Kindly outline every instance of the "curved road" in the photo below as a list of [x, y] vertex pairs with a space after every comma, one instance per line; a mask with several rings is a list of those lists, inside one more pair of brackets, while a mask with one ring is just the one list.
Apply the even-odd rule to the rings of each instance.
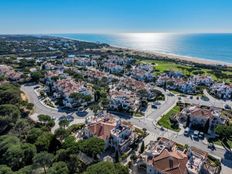
[[21, 85], [21, 90], [25, 93], [28, 98], [29, 102], [34, 104], [34, 109], [35, 113], [42, 114], [43, 114], [49, 115], [53, 117], [57, 117], [67, 114], [64, 112], [60, 112], [52, 108], [47, 107], [42, 104], [39, 100], [35, 92], [34, 91], [34, 87], [36, 86], [29, 86], [23, 85], [22, 87]]
[[[159, 117], [163, 115], [167, 112], [173, 107], [174, 107], [177, 101], [178, 101], [178, 97], [174, 95], [175, 96], [171, 96], [170, 97], [169, 92], [165, 91], [161, 88], [155, 88], [159, 90], [165, 95], [165, 102], [157, 109], [151, 114], [145, 117], [140, 119], [138, 118], [131, 118], [127, 121], [129, 121], [136, 126], [143, 128], [146, 128], [150, 133], [151, 134], [147, 137], [147, 141], [154, 140], [159, 136], [163, 136], [179, 143], [183, 144], [187, 144], [191, 146], [194, 146], [207, 152], [215, 156], [223, 158], [225, 151], [226, 150], [217, 148], [217, 150], [216, 151], [212, 151], [206, 147], [208, 146], [202, 143], [202, 141], [196, 141], [189, 139], [191, 138], [186, 137], [182, 134], [179, 134], [172, 131], [162, 131], [156, 127], [154, 126], [153, 121], [156, 121]], [[38, 98], [35, 92], [34, 91], [34, 86], [28, 86], [22, 85], [21, 89], [28, 97], [29, 102], [33, 103], [35, 107], [35, 113], [40, 114], [46, 114], [56, 118], [58, 118], [63, 115], [65, 115], [68, 113], [58, 111], [47, 107], [42, 104], [41, 103]], [[194, 99], [192, 100], [186, 98], [182, 98], [189, 101], [186, 101], [192, 103], [199, 102], [199, 100], [195, 101]], [[87, 114], [91, 116], [92, 113]], [[84, 120], [82, 116], [82, 120]]]

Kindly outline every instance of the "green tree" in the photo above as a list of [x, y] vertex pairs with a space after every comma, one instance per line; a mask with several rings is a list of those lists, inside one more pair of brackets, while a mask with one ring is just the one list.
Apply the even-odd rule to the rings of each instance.
[[28, 103], [26, 107], [28, 110], [32, 110], [34, 106], [34, 104], [32, 103]]
[[31, 75], [31, 81], [34, 82], [39, 82], [40, 79], [44, 77], [44, 75], [39, 71], [35, 71], [37, 72], [32, 72]]
[[73, 93], [69, 96], [74, 100], [75, 100], [76, 103], [84, 102], [88, 102], [92, 100], [92, 96], [90, 95], [85, 95], [81, 93]]
[[28, 143], [30, 143], [34, 144], [39, 136], [44, 132], [39, 128], [33, 128], [29, 130], [27, 135], [27, 139], [26, 139]]
[[1, 133], [5, 131], [14, 126], [14, 125], [18, 119], [20, 115], [20, 111], [19, 110], [16, 106], [9, 104], [3, 104], [5, 105], [0, 105], [0, 133]]
[[84, 166], [83, 164], [76, 154], [70, 154], [67, 162], [70, 173], [79, 173], [83, 171], [84, 170]]
[[103, 108], [107, 108], [109, 104], [109, 102], [110, 102], [108, 98], [103, 98], [102, 100], [102, 104]]
[[26, 138], [28, 134], [28, 132], [31, 128], [31, 123], [27, 120], [29, 119], [18, 119], [16, 123], [13, 128], [10, 132], [17, 136], [18, 137], [22, 140], [26, 139]]
[[47, 169], [52, 163], [54, 157], [53, 154], [51, 154], [47, 152], [41, 152], [37, 154], [36, 154], [34, 158], [33, 159], [33, 164], [34, 166], [40, 168], [38, 167], [42, 167], [44, 171], [45, 174], [47, 173]]
[[45, 124], [46, 123], [51, 120], [51, 117], [47, 115], [41, 114], [42, 115], [38, 115], [38, 120], [43, 123]]
[[56, 162], [52, 164], [52, 165], [48, 170], [48, 174], [68, 174], [69, 172], [67, 165], [65, 162], [63, 162], [59, 161], [61, 162]]
[[54, 120], [52, 120], [52, 118], [50, 116], [41, 114], [41, 115], [38, 116], [38, 120], [41, 121], [39, 122], [49, 128], [52, 128], [55, 124]]
[[65, 138], [63, 143], [62, 146], [64, 149], [73, 148], [76, 144], [76, 138], [74, 136], [70, 135], [69, 136]]
[[117, 149], [115, 152], [115, 162], [118, 163], [119, 161], [119, 153]]
[[22, 168], [16, 172], [14, 173], [19, 174], [32, 174], [33, 169], [32, 165], [27, 165], [29, 166], [26, 166]]
[[55, 159], [57, 161], [62, 161], [66, 162], [67, 165], [70, 172], [71, 173], [79, 173], [84, 170], [84, 165], [81, 161], [76, 154], [78, 152], [72, 152], [68, 149], [61, 149], [57, 151]]
[[80, 130], [85, 127], [85, 124], [81, 123], [77, 123], [79, 124], [74, 124], [70, 125], [67, 129], [70, 133], [76, 133]]
[[19, 104], [21, 100], [20, 95], [20, 91], [19, 87], [11, 84], [2, 84], [4, 85], [0, 85], [0, 105], [3, 104]]
[[59, 121], [59, 126], [62, 128], [66, 128], [70, 123], [67, 119], [63, 119]]
[[10, 135], [4, 135], [6, 136], [1, 136], [0, 139], [0, 163], [5, 164], [11, 167], [13, 171], [14, 170], [17, 170], [21, 168], [26, 165], [30, 164], [32, 161], [32, 159], [36, 152], [36, 149], [34, 145], [26, 143], [21, 143], [19, 139], [17, 137]]
[[140, 153], [143, 153], [145, 149], [144, 141], [143, 140], [140, 148]]
[[105, 143], [104, 140], [100, 139], [96, 137], [92, 137], [86, 140], [82, 140], [78, 142], [78, 145], [81, 151], [84, 152], [90, 156], [95, 157], [97, 156], [95, 155], [102, 153], [104, 150]]
[[43, 151], [48, 151], [49, 148], [54, 137], [51, 133], [47, 132], [43, 132], [37, 139], [35, 143], [36, 146], [38, 151], [40, 152]]
[[13, 174], [13, 172], [10, 167], [9, 167], [6, 165], [0, 165], [0, 174]]
[[56, 129], [54, 133], [55, 137], [61, 141], [65, 139], [69, 134], [69, 132], [65, 129], [61, 127], [57, 129]]
[[226, 139], [226, 140], [230, 138], [231, 138], [232, 134], [232, 125], [218, 125], [215, 130], [215, 131], [222, 139]]
[[120, 164], [116, 164], [109, 162], [101, 162], [94, 164], [88, 167], [85, 173], [84, 171], [84, 174], [102, 174], [100, 173], [109, 174], [129, 174], [129, 172], [128, 168]]
[[99, 105], [100, 104], [92, 104], [89, 108], [95, 113], [93, 114], [97, 114], [97, 112], [101, 109]]

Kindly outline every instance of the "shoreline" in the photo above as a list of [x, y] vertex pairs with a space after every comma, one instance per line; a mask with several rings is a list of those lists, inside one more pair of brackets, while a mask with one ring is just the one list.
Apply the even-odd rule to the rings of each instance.
[[[102, 42], [101, 44], [105, 44], [109, 45], [109, 48], [118, 49], [127, 51], [131, 51], [133, 53], [141, 54], [145, 55], [149, 55], [150, 58], [154, 58], [157, 57], [167, 59], [180, 61], [184, 61], [187, 63], [195, 63], [207, 65], [221, 66], [225, 66], [232, 67], [232, 63], [225, 62], [221, 61], [206, 59], [197, 57], [187, 56], [165, 53], [158, 52], [154, 51], [142, 50], [125, 47], [114, 45]], [[60, 38], [73, 40], [85, 42], [95, 43], [96, 42], [84, 40], [78, 39], [63, 36], [51, 35], [47, 35], [49, 36], [56, 37]]]

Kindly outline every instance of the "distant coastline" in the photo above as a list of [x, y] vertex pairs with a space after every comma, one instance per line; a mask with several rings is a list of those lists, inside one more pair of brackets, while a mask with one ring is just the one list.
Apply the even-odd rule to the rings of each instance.
[[[208, 65], [216, 65], [227, 66], [232, 67], [232, 63], [225, 62], [221, 61], [207, 59], [203, 58], [188, 56], [178, 55], [169, 53], [165, 53], [154, 51], [143, 50], [131, 48], [119, 46], [118, 45], [114, 45], [107, 43], [105, 43], [101, 42], [101, 43], [110, 45], [110, 48], [113, 49], [120, 49], [130, 51], [134, 53], [145, 55], [149, 55], [149, 57], [157, 57], [174, 60], [179, 60], [184, 61], [190, 63], [196, 63]], [[70, 37], [55, 35], [49, 35], [51, 36], [63, 38], [73, 40], [96, 43], [96, 42], [91, 41], [87, 40], [79, 39]]]

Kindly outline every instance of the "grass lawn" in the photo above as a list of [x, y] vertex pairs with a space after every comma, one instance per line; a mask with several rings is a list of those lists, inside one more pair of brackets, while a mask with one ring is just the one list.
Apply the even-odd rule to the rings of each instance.
[[[222, 141], [218, 139], [212, 142], [215, 143], [217, 145], [223, 146], [221, 142]], [[227, 143], [230, 147], [231, 149], [232, 147], [232, 141], [230, 140], [228, 140]]]
[[178, 132], [180, 131], [180, 128], [175, 128], [171, 126], [171, 123], [169, 118], [173, 117], [174, 116], [178, 113], [180, 112], [180, 106], [175, 106], [174, 108], [169, 111], [166, 115], [162, 116], [162, 117], [158, 122], [159, 125], [164, 127], [165, 128]]
[[[203, 68], [195, 68], [191, 66], [180, 64], [173, 62], [157, 60], [141, 60], [140, 63], [149, 64], [154, 64], [155, 70], [154, 75], [158, 75], [163, 72], [168, 70], [169, 71], [177, 71], [181, 72], [185, 75], [191, 75], [198, 74], [200, 73], [204, 75], [211, 76], [213, 80], [218, 81], [232, 82], [232, 80], [230, 79], [218, 79], [214, 74], [211, 69]], [[228, 75], [232, 75], [232, 71], [223, 71], [221, 72]]]

